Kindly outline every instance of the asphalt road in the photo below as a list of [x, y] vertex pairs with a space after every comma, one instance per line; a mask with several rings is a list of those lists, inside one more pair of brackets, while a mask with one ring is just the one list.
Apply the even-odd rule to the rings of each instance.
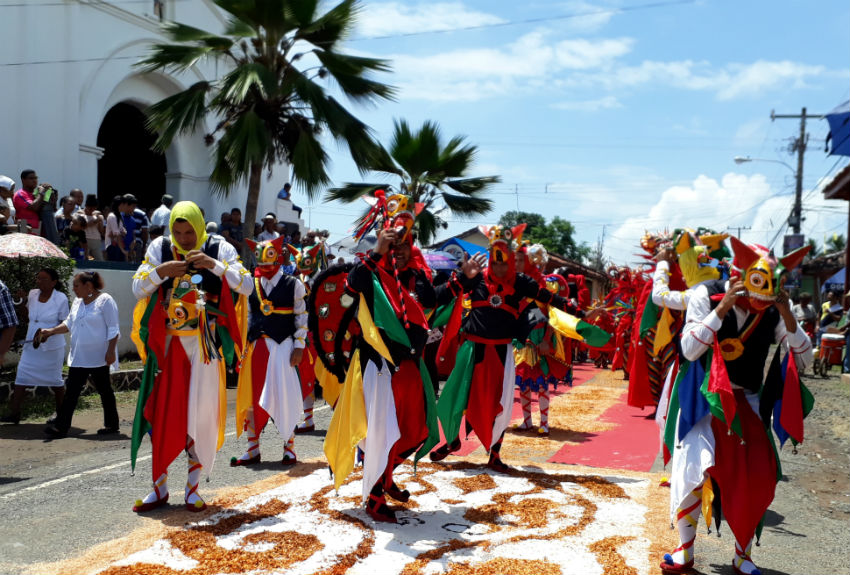
[[[100, 409], [91, 409], [76, 414], [69, 437], [57, 440], [45, 439], [43, 422], [23, 422], [18, 426], [0, 426], [0, 518], [0, 574], [18, 575], [35, 563], [58, 561], [72, 557], [95, 545], [124, 535], [142, 526], [143, 520], [130, 510], [135, 500], [147, 494], [151, 490], [150, 443], [146, 440], [141, 448], [135, 475], [130, 470], [130, 438], [134, 406], [119, 405], [122, 435], [105, 439], [95, 433], [102, 425]], [[229, 459], [242, 453], [247, 443], [245, 436], [238, 440], [230, 419], [224, 445], [218, 455], [208, 484], [202, 480], [199, 491], [203, 496], [223, 487], [239, 486], [278, 474], [287, 469], [280, 465], [284, 442], [271, 424], [261, 436], [262, 463], [257, 466], [230, 468]], [[315, 406], [316, 431], [296, 437], [296, 453], [301, 460], [321, 456], [322, 444], [332, 411], [321, 399]], [[181, 455], [170, 467], [169, 489], [171, 493], [170, 506], [182, 507], [186, 472], [186, 457]], [[231, 418], [235, 408], [235, 390], [228, 389], [228, 412]], [[167, 521], [168, 510], [156, 510], [157, 514]]]

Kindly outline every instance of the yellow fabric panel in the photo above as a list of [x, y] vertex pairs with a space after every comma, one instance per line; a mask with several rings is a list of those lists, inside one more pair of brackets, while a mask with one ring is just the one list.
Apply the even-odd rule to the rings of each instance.
[[131, 339], [135, 344], [143, 365], [146, 360], [146, 350], [144, 342], [142, 342], [139, 331], [143, 317], [149, 303], [150, 297], [138, 300], [133, 311], [133, 321], [131, 335]]
[[566, 313], [558, 309], [553, 306], [549, 306], [549, 323], [551, 327], [563, 336], [580, 341], [584, 341], [584, 338], [576, 331], [576, 327], [580, 319], [577, 317]]
[[219, 380], [219, 418], [218, 435], [216, 451], [220, 450], [224, 443], [225, 439], [225, 433], [227, 413], [226, 382], [226, 371], [225, 362], [222, 360], [218, 360]]
[[358, 310], [358, 321], [361, 327], [365, 341], [383, 357], [389, 363], [393, 363], [392, 358], [369, 311], [368, 306], [362, 293], [361, 292]]
[[670, 329], [674, 320], [669, 310], [665, 305], [657, 326], [653, 350], [653, 356], [657, 356], [673, 339], [673, 335]]
[[252, 408], [252, 356], [255, 343], [249, 343], [242, 360], [238, 379], [236, 409], [236, 425], [237, 439], [243, 433], [248, 411]]
[[712, 512], [712, 505], [714, 497], [711, 479], [706, 479], [703, 485], [702, 492], [702, 512], [707, 528], [711, 528]]
[[241, 337], [241, 344], [239, 347], [239, 351], [244, 350], [247, 344], [248, 324], [248, 314], [249, 308], [247, 295], [240, 294], [236, 303], [235, 309], [237, 318], [237, 324]]
[[322, 389], [325, 401], [333, 408], [337, 403], [341, 390], [341, 384], [335, 375], [327, 371], [323, 363], [319, 361], [315, 363], [314, 373], [317, 380]]
[[334, 476], [335, 487], [337, 491], [354, 468], [356, 446], [367, 435], [367, 422], [359, 350], [353, 354], [344, 385], [329, 427], [324, 444], [324, 451]]

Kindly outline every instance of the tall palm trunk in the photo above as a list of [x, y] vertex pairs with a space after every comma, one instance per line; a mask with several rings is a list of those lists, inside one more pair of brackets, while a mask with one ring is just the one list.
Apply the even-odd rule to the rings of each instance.
[[247, 239], [253, 239], [257, 212], [263, 165], [258, 162], [253, 162], [250, 167], [249, 186], [246, 203], [243, 225], [243, 246], [241, 255], [244, 262], [250, 262], [250, 250], [244, 240]]

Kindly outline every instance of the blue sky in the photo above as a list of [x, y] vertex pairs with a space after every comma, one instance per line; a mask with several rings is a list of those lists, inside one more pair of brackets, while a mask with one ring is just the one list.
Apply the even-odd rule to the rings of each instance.
[[[770, 120], [771, 111], [797, 115], [804, 105], [810, 113], [824, 113], [850, 98], [850, 2], [826, 0], [648, 2], [639, 0], [503, 2], [481, 0], [461, 2], [364, 2], [357, 32], [346, 45], [347, 51], [390, 59], [395, 70], [380, 79], [399, 87], [397, 101], [370, 108], [350, 107], [386, 143], [390, 137], [394, 118], [404, 118], [414, 127], [429, 119], [438, 122], [446, 139], [462, 134], [480, 150], [470, 175], [501, 175], [503, 182], [491, 189], [496, 208], [489, 215], [472, 221], [453, 218], [444, 238], [477, 224], [495, 222], [504, 211], [517, 209], [565, 218], [576, 224], [578, 240], [595, 244], [604, 234], [605, 251], [617, 264], [633, 261], [642, 231], [686, 226], [749, 226], [742, 239], [768, 244], [788, 216], [793, 202], [795, 158], [786, 149], [799, 130], [798, 120]], [[808, 121], [810, 139], [804, 170], [804, 233], [817, 239], [846, 230], [846, 203], [823, 201], [816, 189], [848, 162], [825, 154], [826, 120]], [[355, 211], [349, 206], [316, 202], [309, 211], [313, 227], [329, 227], [337, 240], [349, 228]], [[333, 182], [363, 181], [344, 152], [333, 149]], [[732, 160], [737, 155], [788, 163], [755, 162], [738, 166]], [[306, 207], [306, 197], [297, 191], [295, 201]]]

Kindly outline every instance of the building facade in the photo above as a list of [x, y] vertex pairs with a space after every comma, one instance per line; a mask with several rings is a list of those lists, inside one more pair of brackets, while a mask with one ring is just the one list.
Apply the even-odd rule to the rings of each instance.
[[[0, 120], [4, 137], [0, 138], [0, 172], [19, 182], [22, 169], [36, 169], [41, 182], [49, 182], [64, 195], [71, 187], [97, 194], [103, 206], [117, 194], [134, 193], [143, 207], [155, 207], [163, 193], [170, 193], [177, 200], [193, 200], [205, 210], [208, 220], [217, 221], [220, 213], [237, 206], [244, 211], [248, 182], [238, 185], [226, 199], [213, 195], [208, 177], [212, 170], [211, 149], [204, 144], [204, 135], [215, 123], [210, 117], [205, 131], [177, 138], [164, 155], [149, 151], [154, 137], [144, 129], [144, 108], [197, 82], [215, 80], [227, 71], [210, 62], [202, 62], [182, 75], [142, 74], [134, 65], [145, 56], [152, 44], [168, 41], [161, 31], [161, 22], [171, 20], [219, 33], [227, 20], [209, 0], [37, 0], [0, 6], [0, 21], [4, 22], [5, 38], [0, 56], [0, 83], [3, 93]], [[276, 210], [276, 193], [289, 179], [288, 165], [274, 168], [271, 179], [263, 178], [258, 214]]]

